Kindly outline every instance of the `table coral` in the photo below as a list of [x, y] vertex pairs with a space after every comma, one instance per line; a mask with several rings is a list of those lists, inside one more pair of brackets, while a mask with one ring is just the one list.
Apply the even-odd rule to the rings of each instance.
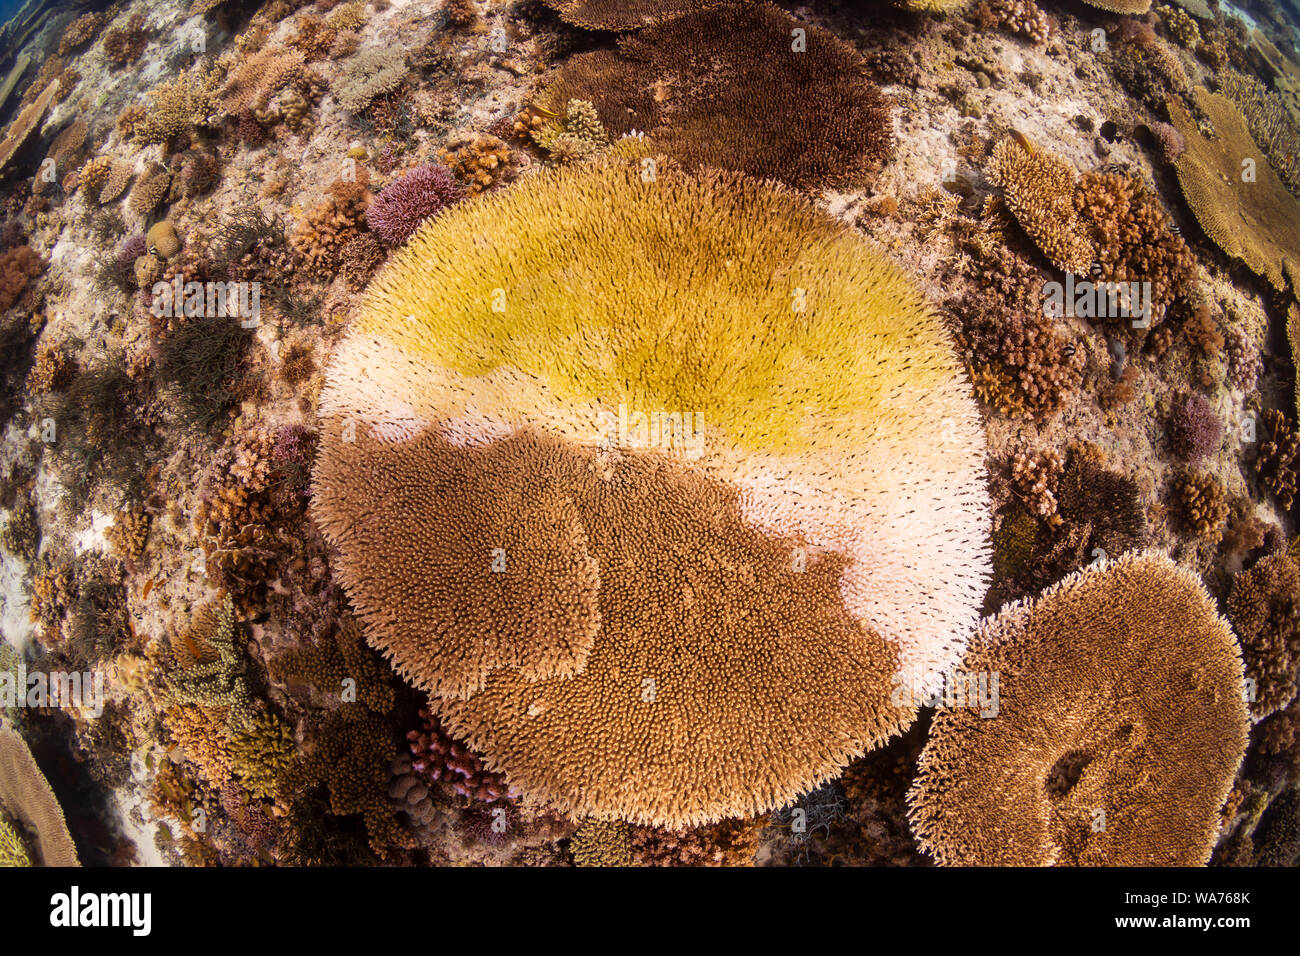
[[1208, 237], [1231, 258], [1239, 259], [1276, 289], [1300, 286], [1300, 261], [1296, 258], [1300, 243], [1300, 203], [1288, 191], [1254, 142], [1244, 118], [1230, 98], [1197, 88], [1194, 102], [1209, 118], [1216, 132], [1212, 139], [1203, 134], [1188, 109], [1175, 100], [1169, 103], [1170, 118], [1188, 144], [1175, 166], [1184, 197]]
[[[648, 135], [657, 147], [690, 168], [709, 167], [738, 170], [762, 178], [774, 178], [804, 188], [863, 186], [891, 158], [894, 148], [890, 102], [866, 75], [865, 64], [858, 52], [825, 30], [798, 21], [770, 3], [712, 6], [637, 32], [620, 43], [619, 52], [600, 51], [571, 58], [538, 101], [552, 115], [566, 115], [568, 102], [575, 99], [593, 103], [603, 126], [614, 138], [635, 129]], [[802, 30], [807, 48], [792, 56], [791, 31]]]
[[[430, 709], [523, 794], [565, 811], [678, 826], [763, 810], [811, 785], [906, 722], [909, 712], [887, 702], [897, 680], [924, 685], [951, 657], [982, 593], [987, 561], [981, 441], [974, 409], [938, 319], [902, 275], [788, 190], [721, 173], [699, 178], [663, 170], [648, 189], [633, 155], [532, 177], [489, 200], [456, 206], [419, 232], [380, 275], [327, 376], [313, 498], [317, 521], [341, 552], [337, 565], [371, 641], [391, 655], [400, 672], [434, 695]], [[611, 435], [620, 408], [688, 409], [706, 423], [698, 456], [675, 431], [662, 450]], [[683, 737], [667, 729], [703, 705], [719, 732]], [[801, 510], [782, 489], [790, 482], [838, 488], [835, 502], [808, 496]], [[754, 793], [752, 776], [732, 769], [762, 752], [763, 766], [784, 768]], [[803, 634], [781, 654], [752, 651], [755, 635]], [[945, 465], [900, 478], [897, 465], [937, 456]], [[741, 344], [727, 330], [758, 327], [765, 335]], [[815, 675], [816, 693], [780, 691]], [[737, 488], [747, 488], [749, 519], [738, 512]], [[774, 693], [787, 702], [779, 711], [761, 704]], [[836, 450], [856, 448], [851, 464]]]
[[908, 800], [911, 823], [923, 848], [942, 865], [1198, 865], [1209, 859], [1219, 828], [1218, 811], [1227, 796], [1246, 748], [1248, 720], [1242, 693], [1242, 661], [1234, 636], [1197, 577], [1159, 554], [1145, 553], [1100, 563], [1070, 577], [1032, 601], [1010, 606], [982, 625], [962, 666], [967, 673], [1000, 675], [1001, 694], [994, 714], [969, 703], [937, 711]]

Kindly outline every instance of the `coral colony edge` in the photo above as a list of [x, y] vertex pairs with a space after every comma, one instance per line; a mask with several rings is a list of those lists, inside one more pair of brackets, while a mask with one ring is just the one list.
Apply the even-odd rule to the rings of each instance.
[[0, 866], [1263, 867], [1295, 865], [1300, 854], [1300, 408], [1300, 6], [1293, 0], [264, 0], [27, 0], [0, 30]]

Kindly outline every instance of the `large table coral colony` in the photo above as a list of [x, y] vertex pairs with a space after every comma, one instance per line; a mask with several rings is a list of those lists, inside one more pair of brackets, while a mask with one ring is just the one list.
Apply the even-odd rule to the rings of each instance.
[[[1246, 9], [1119, 0], [1069, 8], [1027, 0], [813, 3], [793, 13], [769, 2], [199, 0], [161, 5], [126, 1], [23, 28], [27, 69], [0, 148], [4, 192], [0, 484], [0, 628], [0, 863], [691, 865], [842, 863], [906, 865], [1274, 865], [1300, 854], [1300, 549], [1291, 538], [1299, 449], [1291, 343], [1300, 343], [1300, 76], [1297, 13], [1257, 0]], [[102, 700], [27, 691], [54, 674], [84, 676]]]

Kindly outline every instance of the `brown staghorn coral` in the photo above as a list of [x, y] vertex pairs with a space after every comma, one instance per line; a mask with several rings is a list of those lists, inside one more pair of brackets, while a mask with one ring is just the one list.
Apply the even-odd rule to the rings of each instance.
[[[825, 779], [853, 755], [886, 739], [910, 717], [909, 706], [887, 703], [894, 680], [933, 683], [984, 591], [986, 514], [982, 441], [974, 407], [939, 320], [902, 275], [790, 189], [719, 172], [700, 178], [664, 170], [650, 189], [625, 145], [595, 163], [551, 170], [484, 199], [458, 205], [423, 226], [379, 274], [326, 377], [321, 444], [313, 476], [313, 517], [340, 554], [335, 565], [370, 639], [422, 690], [449, 733], [465, 742], [525, 797], [566, 813], [676, 827], [759, 813]], [[615, 433], [619, 407], [696, 409], [711, 425], [699, 458]], [[840, 490], [800, 518], [785, 481]], [[838, 370], [785, 368], [775, 388], [770, 356], [792, 348]], [[813, 321], [788, 296], [796, 274], [818, 280]], [[505, 311], [492, 312], [483, 269], [510, 280]], [[946, 441], [943, 464], [900, 481], [896, 462], [932, 459]], [[836, 414], [809, 414], [830, 381]], [[683, 349], [650, 347], [671, 326]], [[591, 334], [572, 340], [577, 308]], [[915, 523], [916, 494], [924, 498], [925, 531]], [[916, 418], [934, 421], [923, 446], [920, 441]], [[760, 302], [764, 337], [749, 335]], [[704, 723], [712, 732], [683, 734], [673, 728]], [[430, 299], [432, 287], [464, 290]]]
[[0, 726], [0, 818], [7, 818], [19, 824], [27, 837], [26, 842], [37, 864], [44, 866], [79, 866], [78, 855], [59, 803], [22, 737], [7, 726]]
[[1257, 720], [1279, 711], [1296, 698], [1297, 669], [1300, 665], [1300, 567], [1287, 553], [1275, 553], [1264, 557], [1234, 578], [1227, 606], [1228, 617], [1241, 641], [1247, 677], [1254, 681], [1254, 693], [1250, 700], [1252, 716]]
[[1183, 238], [1174, 231], [1171, 219], [1161, 206], [1157, 197], [1136, 178], [1112, 173], [1087, 173], [1080, 177], [1074, 203], [1080, 217], [1087, 225], [1095, 253], [1095, 261], [1101, 264], [1101, 278], [1109, 282], [1150, 282], [1150, 326], [1159, 326], [1169, 305], [1176, 299], [1187, 299], [1197, 288], [1195, 256]]
[[631, 862], [637, 866], [684, 867], [745, 867], [753, 865], [763, 829], [767, 824], [767, 816], [747, 820], [730, 819], [709, 826], [677, 830], [668, 830], [637, 826], [631, 826]]
[[1219, 828], [1218, 812], [1228, 794], [1246, 747], [1247, 716], [1242, 693], [1242, 663], [1236, 641], [1198, 578], [1159, 554], [1145, 553], [1101, 563], [1068, 578], [1030, 602], [1012, 605], [979, 627], [963, 664], [965, 672], [999, 676], [996, 714], [966, 705], [937, 711], [909, 798], [909, 818], [923, 848], [941, 865], [1198, 865], [1208, 860]]
[[1028, 149], [1015, 138], [1007, 138], [997, 144], [992, 155], [988, 172], [990, 180], [1002, 189], [1007, 206], [1025, 232], [1049, 261], [1063, 271], [1081, 274], [1088, 272], [1097, 252], [1076, 212], [1074, 205], [1076, 175], [1073, 166], [1059, 155], [1038, 149]]
[[978, 395], [982, 401], [1006, 416], [1046, 420], [1079, 390], [1087, 357], [1079, 337], [1044, 312], [1042, 294], [1045, 276], [981, 229], [976, 235], [989, 239], [972, 247], [964, 271], [972, 280], [963, 294], [949, 305], [958, 315], [957, 338]]
[[1168, 102], [1171, 119], [1188, 146], [1175, 165], [1183, 196], [1207, 236], [1229, 257], [1242, 260], [1250, 270], [1266, 279], [1275, 290], [1300, 287], [1300, 206], [1254, 143], [1246, 122], [1234, 103], [1226, 97], [1198, 87], [1194, 102], [1209, 118], [1216, 133], [1212, 139], [1202, 133], [1190, 111], [1175, 99]]
[[[570, 99], [593, 102], [605, 129], [615, 138], [634, 128], [649, 135], [657, 147], [690, 168], [703, 166], [732, 169], [806, 188], [863, 186], [894, 151], [889, 102], [867, 75], [860, 54], [832, 34], [796, 20], [771, 4], [731, 5], [694, 12], [622, 39], [618, 53], [603, 51], [573, 57], [541, 99], [550, 115], [563, 115]], [[793, 49], [792, 31], [798, 28], [806, 32], [806, 49]]]
[[1297, 470], [1300, 465], [1300, 437], [1290, 419], [1282, 412], [1276, 409], [1266, 409], [1261, 413], [1259, 421], [1258, 450], [1255, 462], [1255, 472], [1263, 487], [1275, 496], [1280, 506], [1286, 511], [1291, 511], [1297, 491]]
[[106, 23], [108, 17], [101, 11], [92, 11], [76, 18], [66, 26], [60, 39], [57, 51], [58, 56], [63, 57], [90, 42]]
[[105, 34], [102, 45], [105, 56], [116, 66], [120, 67], [128, 65], [138, 59], [148, 45], [151, 38], [145, 28], [145, 16], [137, 12], [122, 26], [110, 30]]
[[1177, 475], [1172, 485], [1173, 495], [1185, 525], [1196, 537], [1213, 542], [1219, 541], [1229, 514], [1230, 506], [1226, 490], [1210, 474], [1188, 470]]

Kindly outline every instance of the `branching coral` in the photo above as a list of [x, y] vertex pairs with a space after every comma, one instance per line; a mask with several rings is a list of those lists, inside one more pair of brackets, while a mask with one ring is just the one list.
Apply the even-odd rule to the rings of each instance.
[[516, 129], [526, 129], [538, 146], [547, 151], [556, 162], [580, 162], [589, 159], [608, 144], [609, 138], [593, 104], [586, 100], [570, 99], [566, 107], [565, 115], [547, 122], [539, 115], [532, 115], [526, 124], [518, 121]]
[[[696, 11], [622, 39], [619, 52], [601, 51], [572, 57], [538, 103], [552, 115], [564, 115], [571, 99], [592, 102], [605, 129], [615, 137], [636, 129], [650, 135], [656, 146], [691, 169], [704, 166], [737, 170], [762, 178], [775, 178], [799, 187], [862, 186], [893, 153], [893, 136], [889, 102], [869, 79], [859, 53], [830, 33], [794, 19], [773, 4], [730, 4]], [[791, 40], [794, 30], [802, 31], [803, 41]]]
[[956, 334], [979, 398], [1005, 415], [1042, 420], [1053, 414], [1079, 389], [1087, 357], [1080, 341], [1043, 310], [1043, 275], [1002, 244], [981, 231], [980, 236], [988, 239], [973, 249], [966, 271], [972, 280], [969, 291], [951, 304], [960, 319]]
[[30, 282], [42, 273], [46, 263], [39, 253], [27, 245], [21, 244], [10, 248], [0, 256], [0, 313], [4, 312], [14, 305], [27, 289]]
[[1172, 485], [1175, 499], [1187, 527], [1196, 537], [1215, 542], [1220, 540], [1230, 507], [1226, 491], [1210, 474], [1188, 470], [1178, 474]]
[[197, 66], [175, 78], [152, 89], [147, 94], [150, 100], [145, 113], [133, 132], [133, 139], [142, 144], [166, 144], [197, 126], [205, 125], [216, 110], [216, 92], [221, 77], [214, 71]]
[[[903, 275], [789, 190], [721, 172], [699, 179], [665, 169], [647, 185], [633, 153], [541, 174], [481, 202], [458, 205], [421, 230], [378, 277], [329, 372], [320, 407], [324, 426], [313, 482], [314, 517], [341, 553], [336, 566], [372, 642], [423, 690], [449, 733], [464, 740], [524, 795], [568, 812], [679, 827], [762, 810], [803, 791], [903, 725], [911, 709], [888, 703], [896, 679], [927, 687], [955, 654], [981, 595], [988, 564], [982, 437], [976, 413], [938, 318]], [[654, 440], [626, 420], [642, 408], [658, 422]], [[671, 730], [701, 721], [717, 729], [708, 735]]]
[[981, 0], [973, 12], [974, 21], [985, 31], [998, 27], [1010, 33], [1026, 37], [1039, 44], [1045, 44], [1052, 34], [1052, 22], [1033, 0]]
[[99, 11], [92, 11], [76, 18], [66, 26], [60, 39], [57, 51], [58, 56], [63, 57], [90, 42], [100, 31], [107, 19], [106, 15]]
[[[1151, 327], [1161, 324], [1167, 308], [1175, 299], [1190, 297], [1196, 288], [1196, 260], [1186, 242], [1174, 230], [1170, 218], [1160, 205], [1158, 198], [1137, 179], [1110, 173], [1087, 173], [1080, 178], [1074, 200], [1079, 217], [1085, 223], [1104, 281], [1122, 283], [1145, 282], [1150, 284], [1150, 315], [1145, 317]], [[1134, 308], [1130, 302], [1124, 312], [1131, 313]]]
[[355, 621], [350, 618], [334, 630], [329, 640], [287, 651], [273, 659], [270, 666], [271, 675], [280, 682], [299, 681], [307, 683], [335, 701], [358, 702], [379, 713], [387, 713], [394, 705], [393, 692], [388, 682], [388, 671], [367, 647]]
[[105, 35], [102, 44], [105, 55], [112, 63], [119, 67], [128, 65], [138, 59], [148, 45], [150, 39], [145, 27], [145, 18], [143, 14], [137, 13], [132, 15], [125, 25], [108, 31]]
[[1000, 141], [994, 149], [988, 172], [990, 180], [1002, 189], [1006, 203], [1018, 223], [1050, 262], [1063, 271], [1079, 274], [1087, 273], [1097, 252], [1074, 208], [1076, 177], [1074, 169], [1068, 161], [1054, 153], [1027, 147], [1013, 137]]
[[621, 821], [610, 821], [588, 820], [581, 825], [570, 840], [570, 851], [574, 864], [579, 867], [623, 867], [632, 865], [631, 833], [628, 825]]
[[360, 233], [369, 199], [367, 174], [362, 168], [353, 182], [339, 180], [331, 184], [328, 196], [298, 221], [289, 237], [288, 242], [298, 263], [314, 274], [333, 274], [341, 265], [344, 247]]
[[568, 22], [587, 29], [625, 31], [663, 22], [688, 13], [720, 4], [726, 0], [617, 0], [545, 0], [546, 4], [559, 12], [562, 18]]
[[408, 240], [423, 222], [463, 198], [464, 193], [445, 166], [422, 165], [410, 170], [379, 192], [366, 209], [365, 217], [368, 225], [384, 241], [391, 244], [400, 244]]
[[1064, 457], [1054, 449], [1047, 449], [1033, 456], [1021, 452], [1015, 455], [1011, 462], [1011, 485], [1022, 498], [1028, 510], [1051, 526], [1059, 525], [1062, 520], [1057, 513], [1057, 500], [1054, 493], [1064, 468]]
[[1297, 490], [1297, 473], [1300, 468], [1300, 437], [1290, 419], [1278, 409], [1264, 409], [1259, 420], [1259, 447], [1255, 464], [1255, 471], [1265, 489], [1274, 495], [1283, 509], [1288, 511], [1292, 508]]
[[1196, 865], [1207, 861], [1219, 829], [1218, 812], [1228, 794], [1246, 747], [1247, 716], [1242, 693], [1242, 663], [1235, 639], [1199, 580], [1161, 555], [1147, 553], [1104, 562], [1072, 576], [1030, 602], [1010, 606], [980, 627], [962, 667], [968, 673], [998, 676], [1001, 690], [994, 715], [976, 705], [938, 710], [909, 797], [909, 816], [922, 847], [942, 865]]
[[427, 708], [420, 711], [421, 729], [408, 732], [411, 770], [429, 786], [445, 780], [457, 795], [481, 803], [494, 803], [516, 796], [501, 775], [487, 770], [480, 759], [463, 744], [450, 738]]
[[175, 636], [173, 652], [178, 662], [187, 662], [169, 675], [166, 697], [174, 705], [194, 705], [223, 712], [228, 726], [234, 729], [252, 728], [255, 717], [246, 676], [247, 664], [231, 599], [227, 596], [219, 605], [205, 605], [196, 612], [190, 629]]
[[237, 115], [245, 111], [265, 108], [270, 98], [299, 78], [302, 74], [304, 59], [300, 52], [266, 48], [243, 60], [230, 74], [217, 101], [221, 110], [228, 115]]
[[1287, 553], [1276, 553], [1264, 557], [1248, 570], [1236, 575], [1227, 604], [1229, 618], [1241, 641], [1247, 676], [1254, 681], [1254, 693], [1250, 704], [1252, 716], [1258, 720], [1282, 709], [1295, 699], [1297, 691], [1297, 669], [1300, 665], [1300, 567]]
[[631, 827], [631, 856], [633, 864], [641, 866], [741, 867], [752, 866], [760, 841], [761, 833], [768, 820], [765, 816], [749, 820], [726, 820], [710, 826], [675, 831], [636, 826]]
[[504, 141], [493, 135], [484, 133], [476, 133], [453, 137], [439, 151], [439, 158], [467, 188], [471, 194], [479, 194], [501, 181], [510, 174], [510, 152]]

